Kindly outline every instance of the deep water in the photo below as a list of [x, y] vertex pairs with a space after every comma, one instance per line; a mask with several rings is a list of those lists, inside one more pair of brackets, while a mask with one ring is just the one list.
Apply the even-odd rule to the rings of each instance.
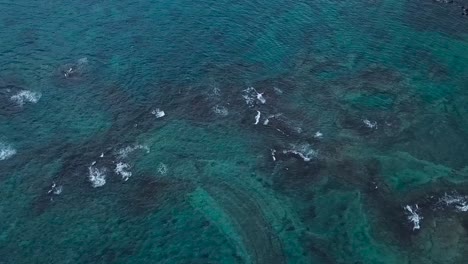
[[468, 15], [463, 15], [462, 6], [468, 7], [468, 1], [403, 0], [297, 1], [273, 0], [171, 0], [74, 1], [0, 0], [0, 263], [163, 263], [356, 264], [466, 264], [468, 259]]

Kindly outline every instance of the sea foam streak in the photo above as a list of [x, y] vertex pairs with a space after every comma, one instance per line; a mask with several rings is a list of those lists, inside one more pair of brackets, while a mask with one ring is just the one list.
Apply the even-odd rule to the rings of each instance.
[[259, 111], [257, 111], [257, 115], [255, 117], [255, 121], [254, 125], [257, 125], [259, 123], [261, 115], [261, 112]]
[[22, 106], [27, 102], [33, 103], [37, 103], [41, 97], [41, 93], [29, 91], [27, 90], [21, 90], [16, 94], [10, 97], [11, 101], [15, 102], [18, 106]]
[[10, 145], [3, 143], [0, 142], [0, 161], [3, 160], [9, 159], [11, 157], [16, 154], [16, 150]]
[[312, 148], [313, 147], [309, 144], [304, 144], [296, 145], [292, 144], [292, 149], [288, 150], [283, 150], [283, 154], [288, 154], [288, 153], [297, 155], [307, 162], [318, 156], [318, 152]]
[[122, 159], [127, 158], [129, 154], [137, 150], [141, 149], [146, 151], [146, 153], [149, 153], [150, 151], [149, 147], [145, 145], [136, 145], [132, 146], [128, 146], [117, 151], [117, 153], [118, 157]]
[[455, 193], [455, 194], [450, 195], [446, 194], [441, 198], [439, 199], [439, 203], [441, 203], [445, 205], [446, 206], [454, 207], [457, 211], [466, 212], [468, 211], [468, 196], [463, 196]]

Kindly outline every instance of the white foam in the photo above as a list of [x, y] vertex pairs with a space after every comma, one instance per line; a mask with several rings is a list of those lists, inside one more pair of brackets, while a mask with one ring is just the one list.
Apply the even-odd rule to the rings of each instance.
[[161, 118], [165, 116], [166, 115], [165, 112], [158, 108], [155, 109], [150, 112], [157, 118]]
[[468, 196], [464, 196], [457, 194], [455, 194], [449, 195], [445, 193], [443, 197], [439, 199], [439, 203], [443, 203], [446, 206], [450, 206], [454, 207], [457, 211], [465, 212], [468, 211]]
[[10, 97], [10, 100], [14, 102], [19, 106], [23, 106], [26, 102], [32, 103], [36, 103], [40, 100], [41, 96], [41, 93], [37, 92], [34, 92], [26, 90], [21, 90], [16, 94]]
[[17, 152], [11, 145], [3, 143], [0, 142], [0, 161], [8, 159], [15, 155]]
[[74, 70], [73, 67], [70, 67], [66, 72], [65, 70], [64, 77], [67, 78], [71, 75], [69, 74], [72, 74]]
[[276, 150], [272, 149], [271, 150], [271, 154], [273, 161], [276, 161]]
[[250, 92], [249, 88], [243, 91], [245, 93], [242, 96], [244, 99], [246, 103], [249, 107], [253, 107], [255, 100], [254, 96], [253, 98]]
[[226, 107], [219, 105], [215, 105], [212, 109], [213, 112], [218, 115], [223, 116], [227, 116], [229, 113], [228, 109]]
[[256, 97], [258, 101], [259, 100], [262, 104], [265, 104], [266, 103], [266, 99], [263, 97], [263, 93], [257, 93]]
[[89, 173], [88, 178], [92, 185], [92, 187], [96, 188], [104, 186], [106, 182], [106, 169], [104, 168], [100, 169], [93, 167], [95, 165], [90, 165], [92, 166], [88, 167]]
[[363, 122], [367, 127], [373, 129], [377, 129], [377, 122], [375, 121], [371, 121], [367, 119], [364, 119]]
[[219, 96], [221, 95], [221, 91], [220, 88], [219, 88], [215, 86], [214, 88], [213, 86], [212, 92], [214, 96]]
[[293, 143], [292, 148], [293, 149], [287, 150], [283, 150], [283, 154], [286, 154], [291, 153], [297, 155], [307, 162], [317, 157], [318, 156], [318, 152], [315, 150], [314, 150], [310, 144], [306, 144], [294, 145]]
[[53, 194], [58, 195], [60, 195], [61, 194], [63, 190], [63, 186], [61, 185], [58, 186], [54, 189]]
[[163, 163], [159, 163], [157, 170], [158, 174], [162, 175], [166, 175], [168, 171], [168, 169], [167, 165]]
[[264, 120], [263, 125], [268, 125], [270, 120], [270, 119], [279, 117], [283, 114], [280, 113], [278, 114], [270, 115]]
[[130, 165], [126, 163], [120, 162], [118, 162], [114, 170], [115, 173], [121, 176], [124, 181], [126, 181], [132, 176], [132, 172], [130, 170], [129, 172], [130, 166]]
[[445, 204], [446, 205], [451, 205], [458, 204], [462, 202], [464, 202], [464, 197], [457, 195], [452, 195], [444, 194], [444, 196], [438, 200], [441, 202]]
[[123, 159], [127, 158], [129, 154], [137, 150], [139, 150], [141, 149], [146, 151], [146, 153], [149, 153], [150, 151], [149, 147], [145, 145], [136, 145], [132, 146], [128, 146], [117, 151], [117, 156], [118, 154], [119, 158]]
[[78, 59], [77, 62], [79, 65], [83, 65], [88, 63], [89, 62], [87, 57], [85, 57]]
[[274, 90], [277, 95], [279, 95], [283, 94], [283, 91], [279, 88], [277, 87], [273, 87]]
[[319, 131], [318, 131], [314, 134], [314, 138], [319, 138], [317, 139], [323, 138], [323, 133], [322, 133]]
[[462, 206], [458, 205], [456, 206], [457, 210], [463, 212], [467, 212], [468, 210], [468, 204], [463, 204], [465, 205], [460, 205]]
[[263, 93], [258, 93], [255, 88], [251, 87], [246, 88], [248, 89], [243, 90], [242, 95], [246, 103], [249, 107], [253, 107], [255, 103], [256, 99], [257, 100], [261, 103], [264, 104], [266, 103], [266, 99], [263, 97]]
[[257, 110], [257, 115], [255, 117], [255, 121], [254, 125], [257, 125], [259, 123], [261, 115], [261, 112]]
[[54, 181], [52, 185], [51, 184], [51, 188], [48, 192], [49, 194], [51, 193], [55, 195], [59, 195], [61, 194], [63, 190], [63, 186], [61, 185], [57, 185]]
[[407, 205], [404, 208], [404, 209], [407, 213], [407, 218], [413, 225], [413, 230], [421, 229], [420, 228], [420, 221], [424, 218], [418, 214], [419, 208], [417, 204], [413, 206]]
[[50, 190], [47, 192], [50, 193], [55, 189], [56, 186], [56, 184], [54, 181], [53, 183]]

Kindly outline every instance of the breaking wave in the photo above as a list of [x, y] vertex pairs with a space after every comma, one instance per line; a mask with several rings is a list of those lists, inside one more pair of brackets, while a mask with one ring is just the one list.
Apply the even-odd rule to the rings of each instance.
[[21, 90], [16, 94], [10, 97], [11, 101], [15, 102], [17, 105], [22, 107], [26, 102], [32, 103], [36, 103], [40, 100], [41, 96], [41, 93], [37, 92], [34, 92], [26, 90]]
[[16, 150], [10, 145], [3, 143], [0, 142], [0, 161], [8, 159], [16, 154]]

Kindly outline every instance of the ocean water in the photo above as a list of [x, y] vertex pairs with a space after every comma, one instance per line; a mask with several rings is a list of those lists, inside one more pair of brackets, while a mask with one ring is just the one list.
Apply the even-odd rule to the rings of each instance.
[[0, 263], [259, 263], [428, 264], [432, 263], [463, 264], [468, 260], [468, 18], [461, 6], [468, 7], [468, 0], [352, 0], [348, 1], [220, 0], [74, 1], [0, 0]]

